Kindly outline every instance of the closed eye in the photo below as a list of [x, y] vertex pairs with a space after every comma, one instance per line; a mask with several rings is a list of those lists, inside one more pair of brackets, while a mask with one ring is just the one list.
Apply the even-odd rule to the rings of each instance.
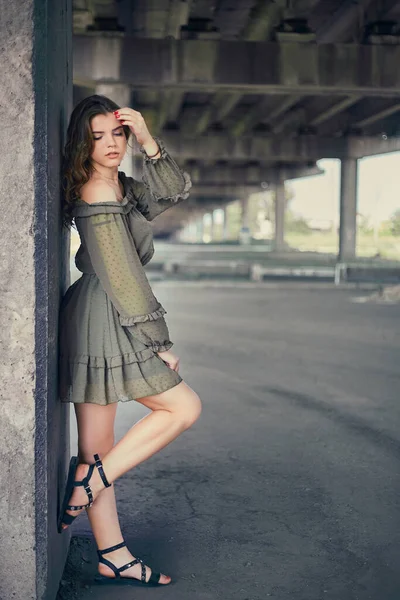
[[[116, 133], [113, 135], [120, 136], [125, 135], [122, 133]], [[96, 140], [100, 140], [102, 136], [101, 136], [97, 138], [94, 137], [93, 139]]]

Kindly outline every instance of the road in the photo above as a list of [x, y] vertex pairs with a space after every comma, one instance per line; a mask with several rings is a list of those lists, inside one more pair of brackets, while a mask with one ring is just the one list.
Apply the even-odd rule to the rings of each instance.
[[[130, 550], [177, 581], [159, 592], [145, 587], [100, 589], [89, 584], [96, 570], [96, 548], [85, 515], [78, 518], [72, 529], [74, 535], [59, 598], [140, 600], [158, 595], [165, 600], [267, 600], [399, 600], [400, 594], [399, 460], [400, 456], [400, 305], [359, 304], [352, 299], [367, 292], [297, 284], [190, 283], [166, 281], [153, 284], [155, 293], [168, 312], [167, 319], [176, 354], [181, 357], [181, 376], [203, 398], [203, 412], [196, 424], [165, 449], [118, 480], [115, 485], [121, 524]], [[134, 401], [118, 406], [116, 430], [118, 440], [146, 410]], [[72, 453], [76, 444], [76, 427], [71, 411]]]

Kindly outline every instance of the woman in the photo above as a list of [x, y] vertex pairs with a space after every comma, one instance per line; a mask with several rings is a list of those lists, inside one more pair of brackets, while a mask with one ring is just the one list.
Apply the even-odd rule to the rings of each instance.
[[[179, 376], [179, 358], [170, 351], [172, 344], [164, 317], [166, 312], [153, 294], [143, 268], [154, 254], [151, 221], [159, 214], [188, 198], [191, 182], [188, 174], [181, 170], [165, 148], [161, 139], [152, 137], [141, 114], [128, 107], [121, 108], [104, 96], [92, 95], [78, 104], [71, 115], [64, 155], [63, 175], [64, 189], [63, 223], [69, 229], [73, 218], [82, 241], [74, 261], [83, 275], [66, 290], [61, 302], [59, 334], [59, 377], [61, 402], [74, 402], [78, 431], [78, 456], [71, 459], [65, 492], [58, 523], [60, 533], [86, 508], [98, 549], [99, 562], [96, 580], [100, 583], [143, 583], [155, 585], [170, 583], [171, 577], [156, 573], [129, 552], [123, 539], [117, 515], [113, 481], [164, 447], [195, 422], [201, 413], [200, 397]], [[136, 400], [152, 411], [134, 425], [118, 443], [114, 446], [114, 421], [118, 402]], [[144, 157], [142, 183], [117, 170], [133, 133]]]

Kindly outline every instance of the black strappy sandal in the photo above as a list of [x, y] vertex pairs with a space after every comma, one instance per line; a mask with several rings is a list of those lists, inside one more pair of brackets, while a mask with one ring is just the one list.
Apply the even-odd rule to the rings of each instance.
[[[101, 550], [97, 550], [99, 561], [112, 569], [115, 573], [115, 577], [109, 577], [101, 574], [97, 574], [94, 579], [95, 583], [100, 584], [129, 585], [142, 585], [142, 584], [151, 586], [164, 585], [168, 585], [172, 582], [161, 584], [160, 583], [161, 574], [152, 572], [148, 581], [146, 581], [146, 565], [141, 559], [137, 558], [130, 562], [118, 568], [111, 562], [103, 557], [102, 555], [126, 546], [126, 542], [122, 542], [114, 546]], [[121, 577], [120, 573], [138, 563], [141, 563], [141, 580], [133, 577]]]
[[[77, 456], [71, 457], [69, 468], [66, 487], [58, 521], [58, 532], [61, 533], [64, 529], [61, 524], [69, 525], [80, 515], [71, 515], [65, 512], [67, 510], [79, 510], [83, 508], [89, 508], [94, 504], [93, 495], [89, 483], [91, 477], [95, 466], [96, 466], [106, 488], [114, 485], [109, 483], [105, 475], [101, 460], [98, 454], [94, 454], [95, 463], [90, 465], [86, 476], [81, 481], [74, 481], [75, 476], [79, 461]], [[89, 498], [89, 503], [84, 505], [76, 506], [67, 504], [75, 486], [83, 486]]]

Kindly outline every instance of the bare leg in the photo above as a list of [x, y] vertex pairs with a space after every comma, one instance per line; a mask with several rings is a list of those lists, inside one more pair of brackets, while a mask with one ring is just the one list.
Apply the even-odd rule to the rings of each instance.
[[161, 394], [146, 397], [137, 400], [153, 411], [132, 427], [127, 433], [112, 449], [103, 459], [104, 470], [110, 483], [157, 452], [164, 447], [195, 422], [201, 413], [201, 404], [199, 396], [183, 381], [175, 387]]
[[[197, 420], [201, 410], [201, 403], [199, 397], [184, 381], [171, 389], [156, 395], [137, 400], [153, 411], [133, 426], [121, 440], [113, 447], [113, 432], [115, 413], [115, 406], [102, 407], [88, 404], [76, 406], [79, 436], [79, 456], [83, 463], [78, 466], [76, 480], [82, 479], [87, 473], [88, 465], [93, 462], [93, 454], [98, 452], [102, 460], [105, 474], [110, 483], [135, 466], [151, 456], [170, 442]], [[90, 480], [90, 484], [95, 502], [87, 512], [97, 544], [100, 549], [115, 545], [123, 540], [116, 509], [114, 487], [105, 488], [96, 468]], [[125, 547], [104, 556], [118, 567], [131, 561], [133, 557]], [[82, 488], [75, 488], [70, 500], [70, 504], [83, 504], [87, 502], [87, 496]], [[140, 578], [140, 564], [121, 572], [121, 576], [135, 577]], [[113, 576], [113, 572], [108, 566], [99, 563], [99, 572], [107, 576]], [[159, 583], [169, 583], [170, 578], [163, 575]], [[151, 571], [148, 567], [146, 580], [150, 577]]]
[[[109, 452], [114, 445], [114, 426], [117, 404], [102, 406], [87, 403], [85, 404], [76, 404], [75, 408], [78, 430], [78, 455], [80, 463], [92, 463], [94, 453], [98, 452], [101, 458]], [[105, 489], [87, 513], [95, 538], [102, 542], [103, 532], [106, 527], [117, 535], [121, 535], [116, 508], [114, 486]]]

